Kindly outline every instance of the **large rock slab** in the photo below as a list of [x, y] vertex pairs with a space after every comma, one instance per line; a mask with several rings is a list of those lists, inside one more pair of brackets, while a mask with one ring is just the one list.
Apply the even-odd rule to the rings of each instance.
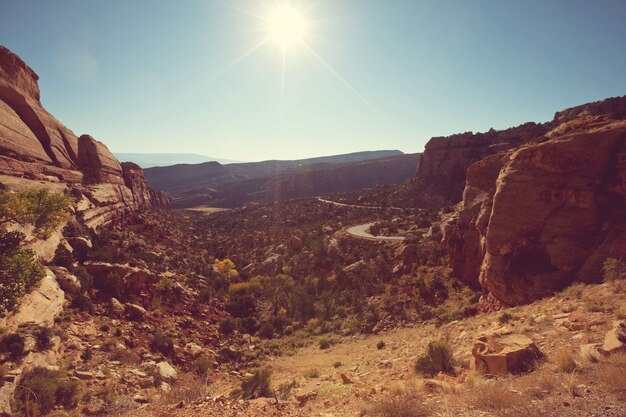
[[474, 345], [472, 349], [472, 368], [480, 372], [495, 375], [506, 375], [512, 373], [517, 373], [531, 370], [534, 366], [535, 361], [543, 356], [532, 340], [524, 335], [518, 334], [510, 334], [506, 335], [491, 335], [480, 337]]
[[56, 317], [62, 312], [65, 299], [65, 294], [58, 284], [54, 275], [51, 270], [46, 270], [46, 274], [37, 287], [30, 293], [24, 296], [20, 303], [18, 311], [14, 314], [0, 321], [0, 327], [4, 328], [9, 332], [14, 331], [21, 325], [27, 323], [32, 323], [41, 326], [52, 326]]

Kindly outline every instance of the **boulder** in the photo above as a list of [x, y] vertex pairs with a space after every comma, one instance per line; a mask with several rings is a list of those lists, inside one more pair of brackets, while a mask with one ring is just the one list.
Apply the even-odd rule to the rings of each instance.
[[626, 321], [615, 321], [612, 327], [605, 336], [604, 341], [602, 347], [603, 351], [610, 353], [626, 350]]
[[126, 311], [125, 307], [124, 306], [120, 301], [115, 298], [111, 298], [109, 304], [109, 309], [108, 307], [109, 315], [112, 317], [121, 317]]
[[492, 335], [480, 337], [474, 345], [472, 349], [472, 360], [471, 367], [479, 372], [495, 375], [503, 375], [528, 371], [534, 368], [535, 361], [542, 357], [543, 355], [531, 339], [521, 334], [510, 334], [506, 335]]
[[79, 280], [64, 267], [51, 267], [51, 270], [54, 272], [57, 282], [63, 291], [74, 296], [81, 294], [81, 284]]
[[46, 274], [37, 287], [30, 293], [24, 296], [20, 302], [17, 312], [5, 318], [0, 321], [0, 328], [4, 328], [8, 331], [13, 331], [23, 324], [30, 323], [41, 326], [48, 327], [52, 326], [56, 317], [62, 312], [65, 299], [65, 294], [57, 282], [54, 274], [51, 270], [47, 269]]
[[170, 383], [176, 380], [178, 376], [176, 369], [171, 365], [167, 362], [163, 361], [156, 364], [155, 368], [160, 378], [166, 382]]
[[284, 261], [282, 255], [274, 254], [261, 263], [261, 264], [257, 269], [257, 273], [262, 275], [271, 276], [281, 273], [284, 265]]
[[295, 398], [299, 403], [301, 407], [305, 405], [308, 401], [314, 398], [318, 395], [317, 391], [319, 383], [315, 381], [310, 381], [298, 390], [295, 394]]
[[143, 321], [147, 313], [146, 309], [139, 305], [131, 303], [127, 303], [125, 306], [125, 310], [131, 320], [136, 321]]

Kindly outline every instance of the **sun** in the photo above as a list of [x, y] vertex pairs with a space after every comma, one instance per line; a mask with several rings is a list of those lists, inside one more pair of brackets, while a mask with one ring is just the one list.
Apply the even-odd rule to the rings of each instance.
[[269, 11], [266, 20], [266, 26], [269, 38], [273, 42], [284, 49], [292, 48], [303, 44], [307, 33], [307, 28], [308, 24], [303, 12], [292, 5], [288, 3], [282, 3]]

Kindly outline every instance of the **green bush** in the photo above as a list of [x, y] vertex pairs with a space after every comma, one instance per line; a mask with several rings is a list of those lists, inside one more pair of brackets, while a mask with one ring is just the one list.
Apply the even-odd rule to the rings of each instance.
[[230, 335], [236, 328], [237, 324], [235, 320], [231, 317], [229, 316], [220, 321], [219, 326], [219, 332], [225, 335]]
[[428, 377], [434, 377], [440, 372], [454, 375], [454, 362], [451, 348], [448, 345], [445, 341], [433, 341], [429, 343], [426, 354], [418, 358], [415, 365], [415, 369], [418, 374]]
[[52, 343], [52, 339], [54, 336], [54, 331], [49, 327], [40, 327], [34, 334], [36, 342], [36, 347], [38, 351], [45, 351], [51, 349], [53, 345]]
[[0, 352], [7, 353], [12, 360], [15, 361], [19, 360], [24, 354], [25, 344], [24, 338], [20, 335], [16, 333], [12, 333], [4, 336], [0, 341]]
[[262, 368], [254, 371], [252, 375], [243, 379], [241, 385], [242, 395], [244, 399], [252, 399], [262, 397], [272, 397], [272, 392], [270, 388], [271, 370], [266, 368]]
[[262, 325], [258, 332], [259, 337], [266, 339], [272, 339], [274, 335], [274, 328], [271, 323], [267, 322], [266, 323]]
[[167, 332], [160, 332], [155, 333], [151, 341], [150, 347], [154, 351], [159, 352], [163, 354], [168, 356], [172, 354], [174, 349], [174, 342], [172, 338]]
[[15, 392], [16, 409], [24, 415], [31, 416], [47, 415], [57, 405], [67, 408], [75, 407], [78, 401], [79, 387], [78, 381], [62, 381], [60, 372], [50, 370], [41, 367], [37, 367], [33, 369], [22, 378]]
[[18, 232], [8, 232], [0, 229], [0, 317], [15, 310], [21, 297], [32, 289], [44, 276], [44, 272], [42, 268], [35, 258], [34, 253], [30, 250], [18, 247], [24, 238], [24, 235]]
[[213, 365], [213, 362], [209, 356], [205, 355], [201, 355], [193, 361], [193, 369], [196, 374], [201, 375], [206, 375]]
[[83, 312], [87, 312], [91, 314], [95, 313], [95, 306], [92, 300], [87, 296], [83, 294], [80, 294], [73, 298], [71, 303], [71, 307], [75, 308]]
[[603, 264], [603, 280], [606, 282], [626, 278], [626, 263], [622, 259], [608, 258]]
[[329, 339], [325, 338], [323, 338], [319, 340], [319, 347], [322, 351], [331, 347], [331, 343]]

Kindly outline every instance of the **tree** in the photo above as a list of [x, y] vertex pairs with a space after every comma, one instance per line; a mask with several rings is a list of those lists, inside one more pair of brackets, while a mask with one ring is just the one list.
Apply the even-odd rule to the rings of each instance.
[[285, 274], [279, 274], [273, 277], [261, 276], [257, 276], [252, 279], [251, 282], [258, 282], [263, 291], [262, 294], [270, 303], [272, 307], [273, 315], [276, 315], [281, 308], [287, 309], [289, 306], [289, 302], [291, 299], [291, 294], [294, 287], [294, 282], [293, 278]]
[[63, 195], [51, 194], [47, 189], [33, 189], [16, 192], [0, 190], [0, 317], [16, 308], [19, 298], [32, 289], [43, 276], [44, 272], [41, 266], [37, 261], [33, 252], [20, 246], [25, 237], [22, 233], [14, 231], [6, 231], [6, 224], [13, 222], [23, 225], [33, 224], [34, 228], [34, 235], [40, 238], [47, 238], [53, 230], [57, 228], [68, 213], [73, 200], [69, 197]]

